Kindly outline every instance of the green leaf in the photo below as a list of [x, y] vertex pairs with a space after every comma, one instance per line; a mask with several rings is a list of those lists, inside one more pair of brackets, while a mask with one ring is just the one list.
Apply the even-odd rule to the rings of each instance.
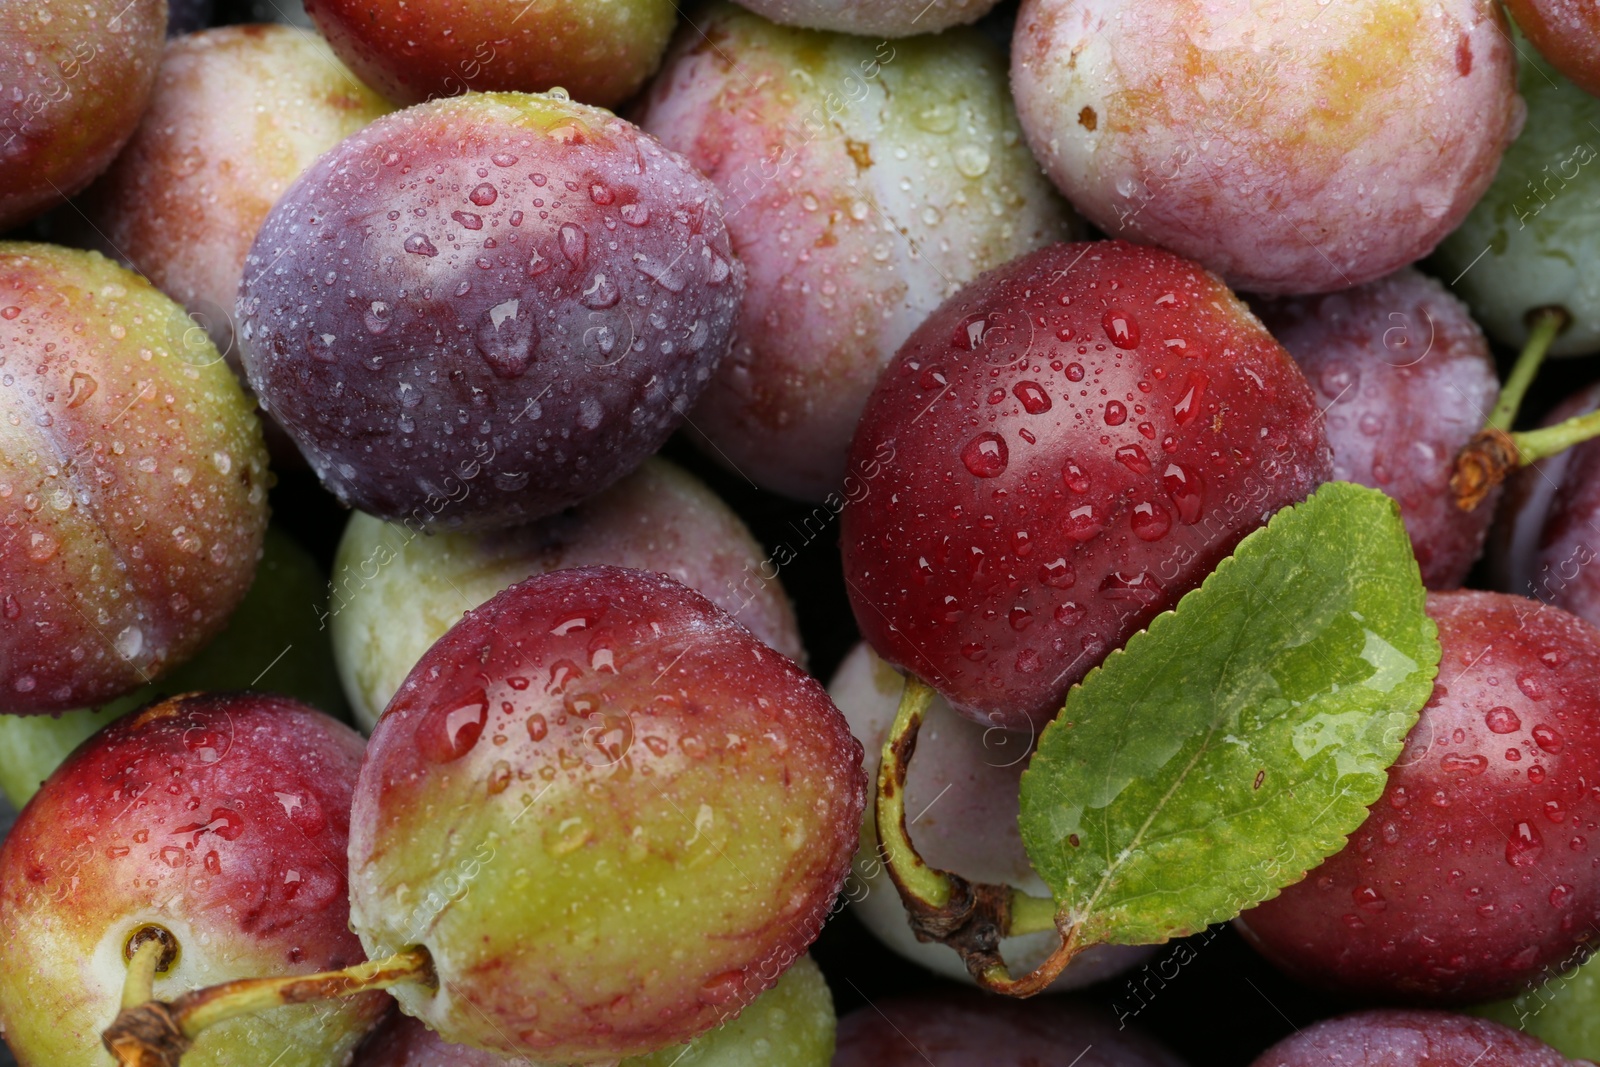
[[1440, 655], [1435, 625], [1424, 613], [1425, 590], [1397, 505], [1380, 491], [1332, 482], [1250, 535], [1207, 579], [1071, 690], [1061, 715], [1047, 727], [1022, 782], [1020, 828], [1031, 861], [1052, 890], [1060, 918], [1076, 926], [1078, 944], [1147, 944], [1189, 934], [1268, 898], [1340, 849], [1382, 793], [1389, 768], [1430, 694]]

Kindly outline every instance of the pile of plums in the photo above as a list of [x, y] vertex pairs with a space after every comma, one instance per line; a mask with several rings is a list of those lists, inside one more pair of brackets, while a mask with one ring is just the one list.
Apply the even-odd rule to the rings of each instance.
[[[1194, 0], [444, 0], [0, 0], [0, 786], [17, 813], [0, 855], [0, 1028], [20, 1067], [150, 1066], [1107, 1067], [1550, 1067], [1599, 1061], [1600, 763], [1600, 313], [1600, 8], [1566, 0]], [[1433, 690], [1365, 821], [1332, 858], [1226, 922], [1166, 944], [1095, 946], [1028, 1001], [977, 990], [960, 953], [909, 919], [874, 817], [879, 772], [909, 677], [935, 690], [900, 798], [921, 862], [969, 880], [1048, 896], [1018, 829], [1023, 770], [1069, 694], [1282, 510], [1336, 479], [1382, 490], [1403, 518], [1443, 654]], [[1050, 930], [998, 940], [1019, 973], [1061, 947]], [[1510, 475], [1469, 499], [1458, 472], [1488, 448]]]

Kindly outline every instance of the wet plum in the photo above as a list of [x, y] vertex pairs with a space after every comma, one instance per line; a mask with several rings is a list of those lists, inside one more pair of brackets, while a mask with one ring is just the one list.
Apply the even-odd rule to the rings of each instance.
[[1274, 1045], [1257, 1059], [1252, 1067], [1568, 1067], [1568, 1060], [1542, 1042], [1495, 1022], [1437, 1011], [1391, 1010], [1364, 1011], [1319, 1022]]
[[912, 35], [937, 33], [951, 27], [975, 22], [996, 6], [997, 0], [876, 0], [864, 3], [859, 0], [740, 0], [741, 5], [777, 23], [785, 25], [868, 36], [903, 37]]

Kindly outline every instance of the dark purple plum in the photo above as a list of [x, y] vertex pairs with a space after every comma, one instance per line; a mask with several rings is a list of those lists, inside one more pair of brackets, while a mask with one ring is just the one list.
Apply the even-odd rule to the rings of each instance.
[[704, 389], [728, 347], [743, 288], [743, 270], [732, 254], [716, 189], [679, 156], [611, 113], [549, 96], [500, 93], [425, 103], [379, 120], [326, 154], [295, 182], [266, 219], [247, 260], [239, 300], [243, 360], [251, 384], [324, 481], [346, 503], [383, 518], [461, 529], [492, 528], [551, 515], [612, 484], [660, 447]]
[[1306, 373], [1324, 410], [1335, 478], [1381, 489], [1398, 501], [1427, 587], [1439, 590], [1459, 587], [1479, 555], [1495, 509], [1492, 498], [1468, 513], [1457, 507], [1448, 486], [1456, 454], [1483, 425], [1499, 396], [1499, 384], [1487, 340], [1463, 304], [1436, 281], [1408, 267], [1378, 281], [1331, 295], [1259, 301], [1254, 309]]
[[1253, 1067], [1568, 1067], [1569, 1060], [1544, 1043], [1501, 1024], [1469, 1016], [1425, 1010], [1373, 1010], [1321, 1021], [1272, 1046], [1255, 1061]]

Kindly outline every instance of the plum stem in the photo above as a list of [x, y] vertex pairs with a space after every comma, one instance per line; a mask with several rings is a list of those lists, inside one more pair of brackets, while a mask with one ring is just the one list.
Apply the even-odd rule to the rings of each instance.
[[1591, 416], [1580, 416], [1544, 430], [1513, 433], [1512, 428], [1526, 393], [1554, 341], [1572, 320], [1567, 310], [1555, 306], [1537, 309], [1529, 315], [1530, 335], [1502, 389], [1499, 398], [1485, 426], [1459, 451], [1450, 483], [1458, 507], [1467, 512], [1476, 509], [1513, 470], [1600, 434], [1600, 421]]
[[[875, 823], [885, 866], [903, 901], [912, 930], [920, 941], [944, 943], [958, 952], [974, 979], [986, 989], [1015, 996], [1030, 996], [1044, 990], [1080, 950], [1075, 926], [1064, 926], [1053, 901], [1037, 898], [1009, 885], [975, 884], [953, 873], [933, 868], [922, 859], [910, 839], [905, 817], [905, 784], [918, 733], [934, 698], [934, 691], [921, 680], [907, 674], [901, 701], [882, 753], [875, 805]], [[1061, 934], [1061, 944], [1044, 963], [1019, 979], [1012, 976], [998, 949], [1003, 937], [1052, 929]]]
[[122, 1012], [103, 1034], [103, 1042], [123, 1067], [177, 1067], [197, 1037], [207, 1028], [230, 1019], [279, 1006], [353, 996], [410, 982], [433, 986], [438, 982], [427, 949], [418, 946], [379, 960], [362, 963], [345, 969], [304, 976], [234, 980], [187, 993], [168, 1003], [151, 998], [156, 953], [146, 953], [157, 942], [148, 942], [136, 951], [124, 991]]
[[136, 1008], [153, 999], [153, 983], [165, 946], [159, 941], [151, 938], [139, 945], [129, 963], [120, 1007], [125, 1010]]

